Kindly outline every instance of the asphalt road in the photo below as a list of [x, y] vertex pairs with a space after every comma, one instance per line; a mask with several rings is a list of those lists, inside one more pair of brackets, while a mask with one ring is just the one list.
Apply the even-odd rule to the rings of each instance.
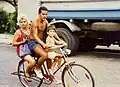
[[[77, 61], [75, 62], [83, 65], [89, 69], [93, 75], [95, 80], [95, 87], [120, 87], [120, 51], [112, 50], [100, 49], [98, 49], [93, 51], [87, 52], [80, 52], [75, 56], [70, 57], [69, 60], [72, 61]], [[9, 46], [10, 45], [0, 44], [0, 87], [22, 87], [22, 86], [19, 81], [17, 77], [18, 76], [15, 76], [11, 75], [11, 72], [13, 72], [17, 70], [17, 65], [20, 59], [17, 56], [15, 52], [15, 49]], [[52, 84], [51, 86], [44, 85], [41, 87], [63, 87], [60, 85], [56, 85]]]

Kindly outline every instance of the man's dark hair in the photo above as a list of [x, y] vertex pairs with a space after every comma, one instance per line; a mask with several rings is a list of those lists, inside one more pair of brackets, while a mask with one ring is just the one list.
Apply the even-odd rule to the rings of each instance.
[[48, 9], [46, 7], [42, 6], [41, 6], [38, 11], [39, 15], [40, 14], [42, 10], [48, 11]]

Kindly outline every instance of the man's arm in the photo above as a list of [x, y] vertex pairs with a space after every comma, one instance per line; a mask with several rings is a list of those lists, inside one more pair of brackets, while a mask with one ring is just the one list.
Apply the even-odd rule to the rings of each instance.
[[38, 36], [38, 31], [36, 23], [34, 22], [32, 26], [33, 38], [34, 36], [35, 41], [39, 43], [40, 44], [45, 48], [45, 44]]

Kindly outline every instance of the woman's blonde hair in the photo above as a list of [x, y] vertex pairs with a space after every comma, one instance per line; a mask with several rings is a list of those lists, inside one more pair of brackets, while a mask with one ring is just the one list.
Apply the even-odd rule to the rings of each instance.
[[25, 14], [21, 14], [19, 17], [19, 25], [21, 25], [21, 20], [25, 19], [27, 22], [29, 26], [29, 24], [30, 22]]
[[26, 15], [22, 14], [21, 14], [18, 19], [19, 19], [19, 21], [20, 23], [22, 19], [24, 19], [28, 20]]

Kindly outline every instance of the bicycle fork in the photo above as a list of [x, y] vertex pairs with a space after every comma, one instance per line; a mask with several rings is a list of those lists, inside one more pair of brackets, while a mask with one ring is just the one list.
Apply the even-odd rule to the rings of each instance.
[[73, 73], [72, 68], [70, 65], [66, 65], [67, 69], [69, 75], [76, 84], [78, 84], [80, 81], [79, 77], [78, 79], [77, 76]]

